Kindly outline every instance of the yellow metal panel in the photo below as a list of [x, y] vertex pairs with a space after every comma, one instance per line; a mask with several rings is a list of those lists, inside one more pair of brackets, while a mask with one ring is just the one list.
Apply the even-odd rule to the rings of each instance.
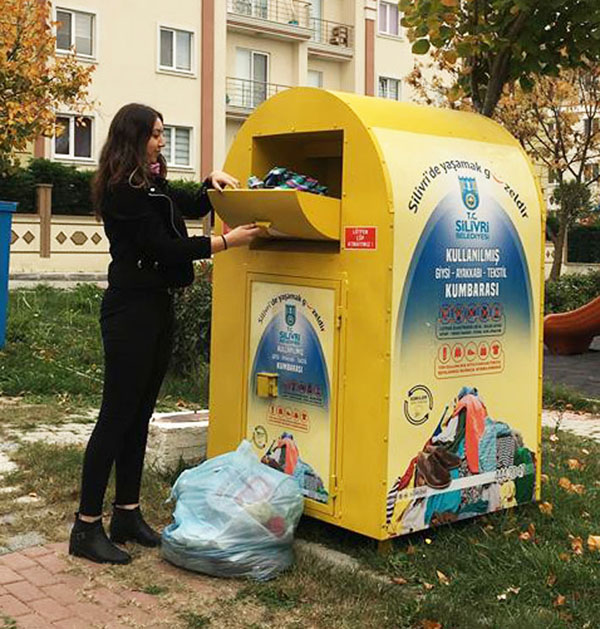
[[255, 190], [239, 189], [238, 190], [208, 191], [211, 201], [221, 219], [230, 227], [253, 222], [264, 224], [266, 232], [272, 236], [296, 238], [312, 240], [340, 240], [340, 200], [296, 190], [259, 189]]

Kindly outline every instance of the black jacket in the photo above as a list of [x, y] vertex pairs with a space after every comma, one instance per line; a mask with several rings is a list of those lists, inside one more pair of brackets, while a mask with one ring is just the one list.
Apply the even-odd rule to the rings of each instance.
[[187, 192], [170, 188], [166, 180], [156, 177], [149, 188], [134, 188], [127, 182], [120, 183], [111, 188], [105, 198], [103, 213], [104, 228], [110, 243], [111, 262], [108, 271], [108, 286], [121, 288], [162, 289], [186, 286], [192, 283], [194, 276], [192, 261], [211, 257], [211, 237], [189, 237], [182, 214], [190, 218], [200, 218], [207, 215], [212, 209], [207, 193], [208, 186], [206, 181], [197, 193], [192, 194]]

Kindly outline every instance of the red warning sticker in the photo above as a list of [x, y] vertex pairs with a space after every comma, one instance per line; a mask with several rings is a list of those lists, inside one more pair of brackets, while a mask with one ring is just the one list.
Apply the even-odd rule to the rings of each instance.
[[377, 247], [377, 227], [361, 226], [355, 226], [351, 227], [345, 227], [345, 249], [364, 250], [375, 250]]

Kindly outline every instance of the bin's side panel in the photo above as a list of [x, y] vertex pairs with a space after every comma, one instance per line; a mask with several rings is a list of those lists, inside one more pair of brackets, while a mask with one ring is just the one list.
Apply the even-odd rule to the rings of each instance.
[[537, 187], [526, 158], [518, 146], [418, 135], [399, 131], [379, 130], [375, 131], [391, 171], [403, 177], [395, 177], [396, 221], [393, 352], [393, 364], [390, 394], [390, 435], [386, 521], [388, 535], [393, 536], [535, 500], [537, 470], [539, 466], [540, 286], [543, 280], [539, 263], [543, 243], [540, 228], [541, 207]]
[[243, 410], [245, 376], [244, 372], [247, 329], [247, 311], [249, 307], [246, 289], [247, 259], [249, 252], [245, 248], [228, 250], [227, 255], [215, 256], [213, 272], [211, 339], [210, 390], [209, 394], [210, 414], [207, 454], [209, 458], [236, 448], [244, 435]]

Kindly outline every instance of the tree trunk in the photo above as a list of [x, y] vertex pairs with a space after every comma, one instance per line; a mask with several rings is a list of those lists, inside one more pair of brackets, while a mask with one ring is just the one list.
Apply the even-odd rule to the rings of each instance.
[[563, 252], [567, 229], [566, 221], [563, 219], [560, 223], [558, 236], [554, 242], [554, 258], [549, 279], [554, 281], [560, 278], [562, 263]]

